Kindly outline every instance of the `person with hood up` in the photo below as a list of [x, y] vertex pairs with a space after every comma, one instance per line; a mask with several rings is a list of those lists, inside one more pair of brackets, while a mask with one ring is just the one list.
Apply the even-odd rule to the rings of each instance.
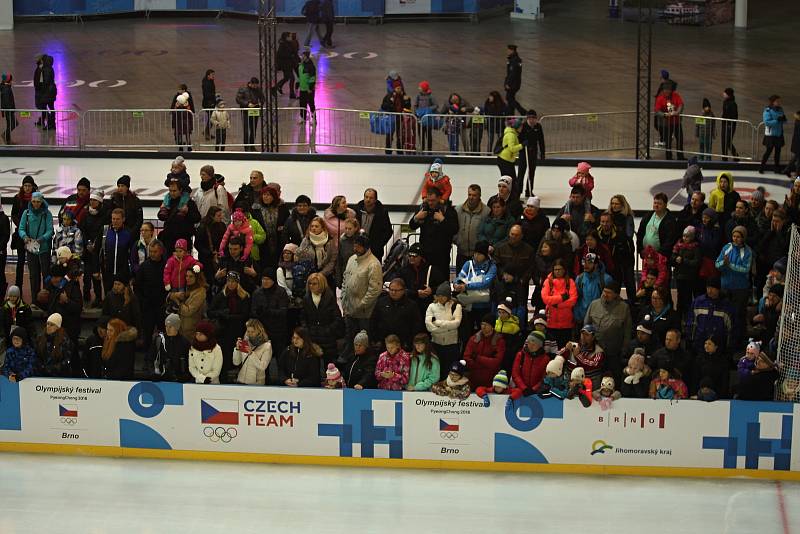
[[441, 193], [441, 200], [442, 204], [449, 202], [453, 188], [449, 177], [443, 172], [443, 162], [440, 158], [436, 158], [430, 166], [429, 169], [425, 174], [425, 180], [422, 187], [421, 198], [425, 199], [429, 190], [435, 186]]
[[735, 209], [736, 202], [740, 200], [740, 195], [734, 190], [734, 179], [730, 172], [725, 171], [720, 173], [716, 180], [716, 188], [711, 191], [708, 198], [708, 205], [719, 214], [719, 223], [721, 228], [725, 228], [728, 220]]
[[521, 183], [522, 177], [517, 176], [515, 164], [519, 153], [523, 147], [519, 140], [518, 131], [521, 121], [518, 119], [510, 118], [507, 119], [501, 143], [501, 149], [497, 156], [496, 162], [501, 176], [510, 176], [512, 179], [512, 196], [519, 197], [522, 188]]
[[55, 102], [57, 97], [57, 88], [55, 78], [55, 73], [53, 67], [54, 58], [46, 53], [36, 56], [36, 67], [33, 78], [35, 105], [37, 109], [44, 110], [41, 117], [35, 124], [45, 130], [55, 130], [56, 126]]
[[51, 213], [48, 205], [40, 191], [32, 192], [30, 203], [22, 215], [18, 227], [18, 235], [23, 242], [26, 250], [30, 279], [31, 295], [35, 296], [39, 294], [44, 279], [49, 275], [51, 242], [54, 233]]
[[782, 174], [782, 169], [780, 165], [780, 156], [782, 147], [785, 143], [783, 130], [783, 126], [787, 119], [781, 104], [781, 96], [772, 94], [769, 98], [769, 104], [764, 108], [763, 115], [763, 122], [765, 125], [765, 132], [762, 144], [766, 147], [761, 159], [761, 164], [758, 170], [759, 174], [763, 174], [766, 166], [767, 161], [774, 149], [774, 172], [777, 174]]
[[691, 156], [688, 161], [687, 169], [684, 174], [682, 181], [682, 186], [686, 192], [687, 196], [687, 204], [689, 204], [693, 194], [701, 190], [701, 186], [703, 179], [702, 170], [700, 165], [696, 156]]
[[425, 120], [424, 117], [431, 114], [435, 114], [438, 108], [435, 98], [434, 98], [428, 81], [421, 81], [418, 87], [419, 91], [415, 98], [414, 105], [414, 112], [420, 121], [421, 141], [420, 147], [422, 151], [432, 152], [432, 139], [433, 125], [431, 120]]

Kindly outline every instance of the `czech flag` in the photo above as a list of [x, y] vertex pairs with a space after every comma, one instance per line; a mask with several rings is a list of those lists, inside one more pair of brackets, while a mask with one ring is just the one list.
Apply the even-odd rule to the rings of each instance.
[[215, 424], [238, 425], [239, 421], [239, 400], [209, 399], [201, 399], [201, 422], [204, 424]]
[[59, 404], [59, 417], [78, 417], [78, 412], [77, 405], [70, 404], [66, 405]]
[[455, 432], [459, 431], [459, 419], [440, 419], [439, 424], [439, 431], [448, 431]]

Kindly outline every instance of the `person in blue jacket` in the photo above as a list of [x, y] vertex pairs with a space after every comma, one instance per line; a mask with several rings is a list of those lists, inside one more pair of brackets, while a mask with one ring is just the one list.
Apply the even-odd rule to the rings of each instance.
[[[724, 245], [715, 263], [716, 268], [721, 272], [721, 288], [727, 291], [730, 299], [736, 311], [737, 324], [745, 326], [747, 306], [752, 295], [751, 271], [754, 257], [752, 249], [746, 244], [747, 234], [747, 229], [741, 225], [735, 227], [732, 232], [731, 242]], [[744, 333], [736, 331], [735, 342], [742, 341]]]
[[708, 278], [706, 282], [706, 293], [695, 298], [687, 320], [686, 331], [694, 353], [699, 355], [704, 349], [704, 342], [710, 336], [715, 333], [719, 334], [725, 347], [731, 347], [730, 341], [736, 327], [735, 320], [735, 311], [730, 301], [722, 297], [720, 292], [721, 282], [719, 278]]
[[52, 217], [48, 205], [41, 192], [37, 191], [32, 194], [28, 207], [21, 217], [17, 233], [24, 243], [27, 253], [27, 257], [30, 279], [31, 295], [34, 300], [42, 288], [42, 282], [49, 274], [51, 244], [54, 232]]
[[35, 350], [29, 345], [27, 332], [23, 327], [15, 326], [10, 330], [11, 344], [6, 351], [4, 364], [0, 373], [8, 378], [11, 382], [18, 382], [33, 375], [37, 359]]
[[[462, 320], [461, 332], [465, 334], [468, 326], [470, 330], [466, 337], [476, 330], [473, 324], [491, 308], [490, 291], [493, 282], [497, 274], [497, 267], [494, 261], [489, 256], [489, 243], [485, 241], [476, 242], [473, 258], [467, 261], [456, 278], [453, 288], [453, 297], [460, 302], [468, 312], [469, 320]], [[476, 301], [474, 292], [486, 291], [486, 299], [480, 298]]]
[[576, 304], [573, 308], [573, 315], [577, 325], [582, 325], [584, 319], [587, 311], [591, 303], [601, 297], [603, 290], [612, 280], [611, 276], [601, 266], [596, 254], [592, 253], [587, 253], [582, 260], [583, 272], [578, 275], [575, 282], [578, 293], [578, 300]]
[[769, 97], [769, 105], [763, 110], [763, 120], [765, 127], [765, 135], [762, 143], [765, 147], [765, 151], [762, 157], [760, 167], [758, 173], [763, 174], [765, 169], [766, 163], [774, 149], [774, 171], [777, 175], [782, 173], [780, 166], [780, 159], [781, 149], [784, 144], [783, 124], [787, 120], [783, 109], [781, 106], [781, 97], [778, 95], [773, 95]]

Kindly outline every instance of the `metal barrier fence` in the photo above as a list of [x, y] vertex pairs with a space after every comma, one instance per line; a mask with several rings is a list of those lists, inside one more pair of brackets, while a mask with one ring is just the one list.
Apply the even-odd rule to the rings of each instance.
[[651, 144], [651, 155], [662, 155], [667, 159], [672, 159], [674, 151], [679, 158], [695, 155], [701, 160], [709, 160], [713, 157], [735, 157], [740, 160], [750, 161], [757, 158], [755, 147], [758, 130], [748, 121], [683, 114], [678, 117], [668, 117], [661, 113], [653, 113], [652, 123], [656, 133]]
[[89, 149], [151, 149], [166, 148], [182, 150], [191, 148], [196, 136], [195, 119], [194, 114], [188, 110], [169, 110], [149, 109], [123, 110], [105, 109], [103, 110], [89, 110], [83, 113], [82, 129], [83, 147]]
[[[784, 123], [783, 134], [784, 132], [785, 145], [782, 147], [781, 166], [787, 165], [791, 159], [791, 152], [790, 147], [792, 147], [794, 130], [788, 121]], [[753, 140], [753, 148], [754, 160], [760, 161], [765, 149], [763, 145], [763, 141], [765, 134], [765, 123], [762, 121], [755, 127], [756, 131], [755, 137]], [[766, 164], [767, 166], [771, 166], [771, 162], [775, 160], [772, 154]], [[800, 157], [800, 153], [796, 156]]]
[[[260, 151], [262, 111], [257, 108], [229, 108], [218, 125], [210, 123], [214, 110], [166, 110], [162, 109], [90, 110], [80, 113], [73, 110], [58, 110], [50, 112], [55, 119], [55, 129], [40, 127], [43, 112], [39, 110], [5, 110], [15, 126], [10, 133], [10, 143], [15, 146], [29, 148], [56, 148], [232, 151]], [[419, 118], [415, 114], [329, 108], [318, 108], [310, 120], [300, 120], [302, 111], [298, 106], [278, 109], [279, 143], [282, 150], [314, 153], [319, 147], [346, 153], [358, 151], [406, 154], [446, 154], [468, 156], [493, 156], [501, 143], [507, 120], [514, 117], [473, 114], [448, 115], [432, 113]], [[668, 157], [680, 148], [683, 156], [696, 155], [703, 159], [734, 157], [732, 148], [736, 148], [737, 160], [756, 161], [761, 153], [759, 142], [763, 137], [763, 122], [756, 126], [748, 121], [682, 114], [678, 122], [654, 112], [653, 117], [654, 132], [651, 152], [654, 157]], [[567, 154], [632, 151], [635, 147], [635, 111], [546, 115], [540, 118], [546, 141], [546, 154]], [[787, 146], [791, 144], [792, 128], [785, 128]], [[0, 119], [5, 142], [8, 121]]]
[[0, 128], [2, 128], [2, 140], [5, 145], [10, 145], [21, 148], [81, 148], [81, 117], [75, 110], [59, 110], [43, 112], [37, 109], [8, 109], [3, 111], [0, 120]]

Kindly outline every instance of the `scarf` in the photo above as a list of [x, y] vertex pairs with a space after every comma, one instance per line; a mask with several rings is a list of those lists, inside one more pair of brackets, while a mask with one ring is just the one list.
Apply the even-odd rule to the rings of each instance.
[[252, 338], [248, 337], [250, 336], [245, 336], [245, 338], [252, 348], [254, 349], [266, 342], [266, 339], [262, 336], [259, 335]]
[[274, 252], [277, 248], [278, 240], [277, 241], [278, 214], [278, 210], [276, 206], [273, 205], [269, 206], [262, 206], [260, 210], [265, 221], [264, 230], [266, 234], [266, 243]]
[[27, 194], [23, 192], [20, 192], [18, 196], [20, 202], [20, 206], [25, 207], [28, 205], [31, 199], [33, 192], [33, 191], [29, 194]]
[[446, 382], [447, 386], [452, 388], [455, 387], [460, 387], [468, 383], [468, 378], [462, 376], [459, 380], [453, 381], [450, 376], [449, 373], [446, 379]]
[[216, 340], [209, 338], [204, 342], [198, 341], [195, 336], [192, 341], [192, 348], [199, 351], [211, 351], [216, 345]]
[[309, 239], [313, 246], [315, 255], [315, 262], [318, 269], [324, 263], [325, 246], [329, 239], [328, 233], [324, 231], [317, 235], [309, 233]]

